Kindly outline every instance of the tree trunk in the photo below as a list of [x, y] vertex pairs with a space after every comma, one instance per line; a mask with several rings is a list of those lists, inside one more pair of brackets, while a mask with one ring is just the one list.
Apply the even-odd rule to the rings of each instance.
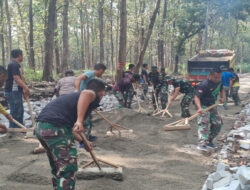
[[204, 34], [203, 38], [204, 42], [203, 40], [203, 50], [206, 50], [207, 48], [208, 36], [208, 32], [209, 18], [209, 14], [210, 0], [207, 0], [206, 16], [205, 23], [205, 28], [204, 32], [203, 36]]
[[98, 5], [99, 5], [98, 9], [99, 15], [99, 26], [100, 42], [100, 63], [104, 63], [104, 42], [103, 27], [103, 12], [104, 0], [99, 0]]
[[0, 31], [0, 35], [1, 47], [2, 65], [5, 67], [6, 66], [5, 61], [5, 53], [4, 38], [4, 29], [3, 14], [3, 1], [0, 1], [0, 9], [1, 13], [0, 18], [1, 19], [0, 22], [1, 29]]
[[138, 11], [137, 4], [137, 0], [135, 0], [134, 3], [135, 7], [136, 21], [136, 27], [134, 39], [134, 44], [135, 42], [134, 47], [134, 63], [136, 63], [138, 59], [139, 55], [139, 43], [140, 39], [139, 41], [138, 36], [140, 36], [139, 26], [138, 19]]
[[140, 8], [141, 22], [141, 44], [140, 42], [141, 47], [140, 47], [141, 49], [144, 43], [144, 39], [145, 41], [144, 36], [145, 31], [144, 26], [144, 16], [146, 5], [145, 1], [143, 0], [144, 1], [140, 1]]
[[158, 62], [161, 67], [164, 67], [165, 66], [164, 61], [164, 38], [165, 24], [167, 16], [167, 6], [168, 0], [164, 0], [164, 6], [162, 20], [161, 27], [160, 25], [159, 39], [157, 43], [158, 45]]
[[7, 19], [8, 33], [8, 41], [7, 50], [7, 54], [8, 58], [11, 58], [10, 51], [11, 53], [12, 47], [12, 34], [11, 23], [9, 10], [8, 5], [8, 0], [5, 0], [5, 7]]
[[119, 47], [119, 51], [118, 64], [116, 74], [116, 82], [118, 82], [121, 80], [123, 73], [124, 68], [126, 63], [126, 52], [127, 34], [127, 19], [126, 4], [126, 0], [120, 0], [120, 36]]
[[110, 38], [111, 54], [111, 71], [113, 75], [114, 67], [114, 60], [113, 62], [114, 58], [114, 51], [113, 36], [113, 31], [112, 33], [113, 29], [113, 0], [111, 0], [110, 3], [110, 11], [111, 13], [110, 18], [111, 16], [110, 21], [110, 29], [111, 27], [110, 32]]
[[[30, 50], [28, 46], [29, 46], [28, 43], [26, 32], [24, 28], [25, 24], [23, 16], [23, 13], [21, 9], [20, 2], [18, 0], [14, 0], [16, 5], [17, 5], [18, 15], [19, 13], [21, 25], [20, 29], [24, 43], [25, 49], [25, 51], [27, 55], [28, 63], [29, 67], [33, 69], [32, 65], [31, 67], [30, 56]], [[19, 40], [18, 41], [19, 43]]]
[[34, 54], [33, 39], [33, 11], [32, 6], [33, 2], [34, 1], [30, 0], [29, 7], [29, 15], [30, 31], [29, 37], [30, 47], [30, 66], [35, 72], [35, 61]]
[[153, 13], [150, 19], [150, 22], [147, 35], [143, 44], [143, 47], [142, 47], [140, 52], [139, 59], [136, 66], [136, 70], [137, 74], [139, 72], [139, 68], [140, 68], [143, 62], [144, 57], [148, 44], [149, 41], [153, 30], [154, 25], [157, 15], [158, 12], [160, 7], [161, 0], [157, 0], [155, 8]]
[[68, 12], [69, 2], [68, 0], [64, 0], [63, 18], [63, 34], [62, 38], [63, 42], [62, 59], [61, 69], [63, 69], [60, 71], [64, 73], [68, 68], [69, 56], [69, 45], [68, 28]]
[[57, 16], [56, 14], [55, 19], [55, 49], [54, 47], [55, 52], [55, 56], [56, 66], [55, 65], [56, 69], [56, 74], [59, 74], [60, 72], [60, 59], [59, 48], [59, 44], [58, 31]]
[[80, 21], [81, 37], [81, 67], [79, 68], [84, 69], [85, 69], [85, 64], [84, 49], [84, 30], [83, 15], [83, 10], [82, 12], [83, 7], [82, 0], [80, 2], [80, 11], [79, 9], [80, 17]]
[[86, 28], [87, 26], [86, 33], [87, 36], [86, 41], [86, 46], [87, 62], [87, 68], [89, 69], [91, 65], [91, 61], [90, 46], [90, 38], [89, 29], [90, 31], [89, 22], [89, 18], [87, 8], [85, 3], [84, 9], [86, 17]]
[[46, 33], [45, 40], [45, 48], [44, 46], [45, 52], [45, 60], [42, 79], [46, 81], [52, 81], [53, 79], [52, 70], [53, 62], [53, 58], [54, 40], [54, 30], [56, 11], [56, 0], [50, 0], [49, 3], [48, 17], [47, 26], [45, 33]]

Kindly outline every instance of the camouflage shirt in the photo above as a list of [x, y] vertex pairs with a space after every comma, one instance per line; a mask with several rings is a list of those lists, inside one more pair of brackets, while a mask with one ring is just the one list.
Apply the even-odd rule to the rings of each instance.
[[174, 83], [173, 84], [174, 88], [180, 87], [180, 92], [183, 93], [187, 94], [188, 93], [193, 93], [194, 91], [194, 87], [189, 84], [190, 83], [186, 81], [181, 79], [174, 79]]

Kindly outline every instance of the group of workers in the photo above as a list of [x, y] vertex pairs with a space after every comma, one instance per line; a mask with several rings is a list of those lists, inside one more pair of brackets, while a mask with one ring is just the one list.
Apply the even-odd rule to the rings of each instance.
[[[96, 139], [91, 133], [92, 124], [91, 119], [91, 112], [97, 108], [105, 92], [105, 83], [95, 77], [101, 77], [106, 70], [106, 66], [100, 63], [95, 65], [93, 70], [85, 72], [78, 77], [74, 77], [74, 73], [70, 70], [66, 71], [66, 76], [60, 80], [56, 86], [56, 93], [58, 97], [45, 106], [36, 119], [35, 133], [38, 139], [45, 149], [49, 160], [53, 177], [52, 182], [54, 189], [75, 189], [75, 173], [78, 169], [77, 164], [77, 152], [74, 140], [77, 140], [88, 151], [80, 134], [84, 132], [90, 142]], [[128, 70], [123, 73], [122, 79], [113, 86], [113, 93], [117, 98], [121, 107], [131, 108], [132, 101], [135, 91], [133, 84], [140, 81], [143, 89], [142, 99], [147, 98], [148, 86], [152, 86], [152, 103], [155, 110], [159, 97], [162, 109], [167, 109], [173, 102], [180, 92], [184, 94], [181, 104], [182, 117], [190, 117], [189, 106], [193, 100], [200, 115], [197, 119], [199, 140], [198, 141], [198, 149], [204, 151], [210, 148], [214, 149], [213, 139], [217, 136], [222, 126], [222, 120], [218, 112], [216, 107], [206, 112], [202, 111], [207, 107], [216, 103], [218, 94], [220, 94], [220, 102], [225, 103], [228, 96], [227, 87], [224, 83], [229, 81], [229, 87], [236, 105], [240, 103], [238, 94], [239, 84], [239, 78], [230, 68], [230, 72], [222, 72], [221, 68], [216, 68], [211, 71], [207, 79], [201, 82], [196, 88], [186, 81], [181, 79], [176, 79], [166, 73], [164, 67], [158, 72], [156, 66], [152, 66], [150, 74], [147, 73], [148, 67], [147, 63], [143, 65], [141, 75], [134, 73], [135, 65], [130, 64]], [[6, 116], [10, 121], [10, 127], [17, 127], [12, 121], [14, 118], [23, 124], [23, 112], [22, 97], [29, 97], [29, 90], [24, 81], [20, 64], [23, 58], [22, 51], [18, 49], [11, 52], [12, 59], [8, 66], [7, 72], [4, 67], [0, 67], [0, 85], [3, 85], [6, 79], [5, 93], [10, 107], [10, 114], [2, 110], [4, 110], [0, 105], [0, 112]], [[174, 91], [169, 99], [168, 85], [174, 86]], [[5, 128], [1, 124], [0, 128]]]

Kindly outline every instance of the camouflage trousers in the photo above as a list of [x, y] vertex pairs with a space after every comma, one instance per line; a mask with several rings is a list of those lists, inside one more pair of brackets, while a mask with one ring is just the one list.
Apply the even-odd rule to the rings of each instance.
[[192, 101], [193, 101], [194, 93], [189, 93], [185, 94], [181, 102], [181, 107], [182, 117], [187, 118], [185, 117], [190, 117], [189, 106]]
[[130, 108], [131, 108], [131, 106], [134, 94], [134, 90], [132, 86], [131, 88], [130, 88], [127, 90], [122, 92], [123, 97], [124, 101], [124, 103], [125, 107]]
[[159, 95], [161, 103], [162, 109], [165, 109], [167, 105], [168, 101], [168, 87], [166, 86], [162, 86], [160, 89]]
[[147, 94], [148, 90], [148, 85], [146, 83], [142, 83], [143, 94], [141, 95], [141, 99], [144, 100]]
[[223, 87], [225, 91], [226, 101], [225, 99], [224, 106], [226, 107], [228, 102], [229, 92], [229, 87], [223, 86]]
[[[212, 143], [213, 139], [217, 136], [221, 129], [222, 125], [223, 124], [222, 119], [218, 113], [217, 108], [214, 108], [210, 110], [206, 112], [205, 112], [199, 116], [198, 117], [197, 121], [198, 123], [198, 131], [199, 145], [205, 145], [208, 143]], [[204, 106], [203, 109], [205, 108]]]
[[119, 104], [119, 108], [120, 108], [124, 107], [124, 103], [123, 94], [120, 92], [113, 89], [113, 91], [112, 91], [117, 100], [118, 100]]
[[232, 87], [232, 97], [234, 101], [235, 105], [239, 105], [240, 104], [240, 100], [238, 92], [240, 87]]
[[91, 116], [87, 117], [84, 121], [84, 124], [83, 124], [85, 131], [84, 129], [84, 133], [88, 140], [89, 138], [89, 137], [91, 134], [92, 129], [93, 125], [93, 124], [91, 120]]
[[54, 190], [75, 190], [75, 173], [78, 169], [77, 164], [77, 151], [74, 142], [74, 138], [72, 132], [70, 128], [66, 126], [61, 126], [60, 128], [56, 127], [49, 123], [42, 122], [38, 122], [35, 129], [35, 133], [38, 139], [42, 145], [46, 150], [49, 161], [51, 168], [51, 172], [53, 176], [52, 181], [53, 186]]

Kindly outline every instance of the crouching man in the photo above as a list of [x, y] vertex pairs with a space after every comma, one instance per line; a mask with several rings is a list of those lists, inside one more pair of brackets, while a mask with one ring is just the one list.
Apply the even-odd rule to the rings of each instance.
[[101, 80], [93, 79], [88, 84], [86, 89], [81, 92], [77, 92], [57, 98], [51, 102], [42, 110], [37, 119], [37, 123], [35, 133], [40, 142], [46, 150], [51, 168], [52, 178], [52, 183], [55, 190], [71, 190], [75, 189], [75, 173], [78, 169], [77, 164], [77, 152], [74, 140], [75, 139], [80, 142], [82, 141], [79, 134], [84, 131], [83, 121], [89, 116], [91, 112], [99, 106], [99, 103], [104, 94], [105, 86]]

